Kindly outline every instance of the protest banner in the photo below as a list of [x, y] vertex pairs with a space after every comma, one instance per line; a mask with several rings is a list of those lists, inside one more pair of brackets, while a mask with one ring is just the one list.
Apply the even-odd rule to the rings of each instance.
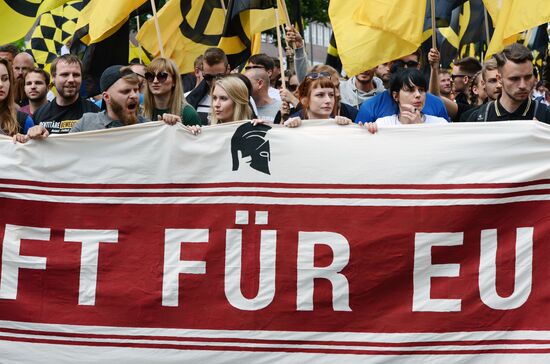
[[408, 126], [381, 129], [375, 136], [357, 125], [339, 126], [330, 121], [308, 121], [297, 129], [236, 123], [204, 128], [199, 136], [190, 135], [184, 127], [152, 123], [106, 131], [61, 135], [23, 145], [0, 138], [0, 356], [3, 362], [61, 363], [96, 362], [141, 363], [223, 362], [332, 363], [518, 363], [546, 363], [550, 360], [549, 275], [547, 257], [550, 253], [550, 127], [534, 121], [492, 123]]

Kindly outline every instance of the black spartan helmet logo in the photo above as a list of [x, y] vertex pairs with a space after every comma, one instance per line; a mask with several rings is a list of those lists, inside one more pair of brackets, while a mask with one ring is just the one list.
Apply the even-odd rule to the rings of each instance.
[[265, 139], [266, 134], [271, 128], [269, 125], [261, 124], [255, 126], [249, 122], [238, 127], [231, 139], [232, 169], [234, 171], [238, 170], [239, 166], [239, 150], [241, 153], [242, 158], [249, 157], [251, 158], [250, 167], [266, 174], [270, 174], [269, 168], [270, 154], [270, 150], [269, 141]]

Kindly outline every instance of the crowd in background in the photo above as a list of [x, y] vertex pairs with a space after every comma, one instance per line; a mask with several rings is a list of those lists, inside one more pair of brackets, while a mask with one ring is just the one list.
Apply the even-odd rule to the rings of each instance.
[[420, 51], [365, 71], [347, 80], [329, 65], [309, 66], [301, 35], [290, 26], [285, 37], [293, 45], [291, 69], [281, 72], [280, 61], [264, 54], [253, 54], [242, 69], [231, 70], [226, 56], [220, 48], [209, 48], [195, 62], [192, 77], [182, 76], [172, 59], [156, 58], [147, 66], [137, 63], [109, 66], [100, 78], [100, 93], [92, 98], [81, 97], [83, 70], [81, 59], [69, 53], [58, 57], [51, 63], [50, 74], [35, 66], [32, 56], [10, 45], [0, 47], [0, 133], [9, 136], [20, 142], [55, 134], [112, 128], [161, 119], [168, 124], [182, 123], [193, 133], [198, 134], [203, 126], [242, 120], [253, 120], [257, 123], [274, 123], [296, 128], [308, 119], [332, 119], [342, 126], [356, 122], [374, 133], [381, 127], [405, 124], [531, 120], [550, 123], [550, 81], [535, 72], [531, 50], [516, 42], [483, 63], [472, 57], [455, 60], [452, 70], [439, 69], [439, 51], [432, 49], [427, 56], [431, 71], [428, 77], [420, 71], [422, 56]]

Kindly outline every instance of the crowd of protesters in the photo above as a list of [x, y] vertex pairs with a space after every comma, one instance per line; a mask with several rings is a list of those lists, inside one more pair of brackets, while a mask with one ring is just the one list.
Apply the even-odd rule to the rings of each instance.
[[[181, 123], [197, 135], [203, 126], [242, 120], [252, 120], [256, 123], [274, 123], [295, 128], [310, 119], [332, 119], [340, 125], [356, 123], [374, 133], [381, 127], [407, 124], [533, 120], [550, 124], [550, 77], [537, 77], [532, 52], [521, 44], [513, 44], [483, 63], [472, 57], [455, 60], [452, 70], [440, 69], [439, 51], [432, 49], [427, 56], [431, 71], [429, 77], [420, 72], [422, 55], [420, 51], [378, 66], [347, 79], [328, 65], [309, 66], [302, 36], [290, 26], [285, 37], [293, 46], [293, 68], [282, 73], [279, 61], [264, 54], [252, 55], [242, 70], [231, 70], [227, 57], [220, 48], [210, 48], [195, 61], [191, 82], [184, 77], [185, 85], [174, 61], [164, 58], [156, 58], [149, 64], [113, 65], [104, 70], [99, 83], [101, 93], [92, 100], [81, 97], [83, 70], [81, 59], [71, 54], [61, 55], [51, 63], [51, 75], [35, 66], [32, 56], [10, 45], [0, 47], [0, 134], [8, 135], [21, 142], [54, 134], [113, 128], [160, 119], [169, 124]], [[54, 86], [55, 94], [49, 89]]]

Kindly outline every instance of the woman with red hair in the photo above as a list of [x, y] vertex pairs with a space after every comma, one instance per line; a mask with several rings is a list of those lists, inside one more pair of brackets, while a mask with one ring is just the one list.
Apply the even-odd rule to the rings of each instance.
[[338, 124], [343, 125], [351, 124], [352, 122], [349, 118], [339, 115], [339, 106], [338, 94], [333, 82], [332, 82], [330, 73], [326, 72], [317, 72], [308, 74], [298, 88], [298, 97], [302, 105], [302, 109], [291, 115], [289, 119], [283, 123], [285, 126], [294, 127], [300, 126], [303, 120], [314, 119], [334, 119]]

